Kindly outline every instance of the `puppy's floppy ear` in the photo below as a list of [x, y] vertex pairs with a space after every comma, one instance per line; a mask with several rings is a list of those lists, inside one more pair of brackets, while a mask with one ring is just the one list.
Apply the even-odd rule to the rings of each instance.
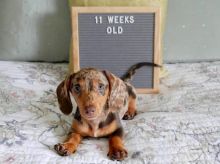
[[71, 81], [73, 77], [73, 75], [68, 76], [64, 81], [63, 81], [59, 84], [56, 90], [57, 94], [58, 101], [60, 109], [64, 114], [70, 114], [72, 111], [72, 105], [69, 92], [70, 92], [71, 86]]
[[112, 89], [114, 85], [116, 77], [111, 73], [108, 71], [104, 70], [103, 73], [106, 77], [108, 81], [109, 85], [109, 94], [111, 94]]
[[112, 108], [117, 109], [121, 108], [123, 103], [120, 103], [124, 101], [124, 98], [122, 94], [124, 89], [122, 83], [124, 83], [124, 82], [113, 74], [108, 71], [104, 70], [103, 72], [107, 79], [109, 83], [109, 91], [108, 104], [109, 108]]

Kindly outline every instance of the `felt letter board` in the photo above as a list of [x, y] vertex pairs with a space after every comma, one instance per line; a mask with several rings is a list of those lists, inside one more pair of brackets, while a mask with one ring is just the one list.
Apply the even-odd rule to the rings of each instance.
[[[160, 21], [160, 11], [158, 8], [136, 7], [72, 7], [72, 30], [73, 48], [72, 57], [73, 61], [72, 72], [77, 72], [80, 68], [89, 67], [94, 67], [103, 70], [108, 70], [120, 77], [134, 64], [141, 62], [150, 62], [159, 64], [160, 42], [160, 33], [159, 29]], [[158, 93], [159, 75], [159, 68], [147, 66], [137, 70], [131, 81], [131, 82], [137, 89], [138, 93]]]

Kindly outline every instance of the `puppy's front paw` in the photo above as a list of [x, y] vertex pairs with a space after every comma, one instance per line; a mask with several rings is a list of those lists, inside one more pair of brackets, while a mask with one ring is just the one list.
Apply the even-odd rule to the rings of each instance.
[[135, 112], [137, 111], [131, 112], [128, 111], [124, 114], [123, 119], [124, 120], [130, 120], [134, 118], [137, 113]]
[[120, 161], [126, 158], [128, 154], [126, 150], [122, 147], [116, 147], [114, 148], [110, 148], [110, 149], [107, 155], [108, 155], [109, 158], [113, 160], [117, 160]]
[[69, 143], [65, 143], [61, 144], [59, 143], [55, 145], [54, 148], [57, 152], [58, 154], [62, 156], [66, 156], [70, 155], [75, 152], [76, 148], [75, 148], [74, 144]]

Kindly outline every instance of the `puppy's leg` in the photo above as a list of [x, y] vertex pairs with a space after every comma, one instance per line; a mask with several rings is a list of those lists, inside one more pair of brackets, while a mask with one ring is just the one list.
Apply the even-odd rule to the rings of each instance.
[[76, 133], [71, 133], [68, 137], [66, 141], [65, 142], [61, 144], [59, 143], [54, 146], [54, 148], [57, 152], [59, 155], [63, 156], [67, 156], [75, 152], [77, 148], [77, 147], [81, 141], [82, 140], [82, 136], [80, 134]]
[[130, 96], [129, 98], [128, 109], [124, 116], [123, 117], [124, 120], [129, 120], [133, 119], [136, 114], [136, 98]]
[[123, 130], [124, 129], [120, 128], [116, 130], [109, 139], [109, 151], [107, 155], [108, 155], [110, 159], [114, 160], [118, 160], [120, 161], [127, 157], [127, 153], [128, 154], [125, 148], [124, 147], [122, 138], [123, 134]]

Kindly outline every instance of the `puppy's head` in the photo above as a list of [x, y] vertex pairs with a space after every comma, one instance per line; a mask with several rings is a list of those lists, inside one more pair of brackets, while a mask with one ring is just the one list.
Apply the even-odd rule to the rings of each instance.
[[59, 102], [61, 111], [66, 114], [70, 114], [72, 111], [72, 105], [70, 97], [70, 93], [73, 96], [79, 108], [80, 114], [84, 119], [88, 120], [92, 120], [97, 118], [102, 112], [105, 108], [108, 102], [108, 99], [111, 88], [109, 76], [105, 72], [99, 71], [95, 69], [89, 68], [85, 68], [74, 74], [73, 74], [63, 81], [57, 88], [58, 102]]

